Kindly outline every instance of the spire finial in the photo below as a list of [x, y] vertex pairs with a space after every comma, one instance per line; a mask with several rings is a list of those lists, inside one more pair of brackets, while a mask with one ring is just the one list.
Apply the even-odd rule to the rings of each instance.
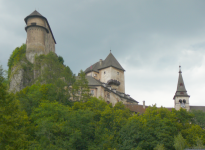
[[181, 65], [179, 65], [179, 73], [183, 73], [181, 71]]

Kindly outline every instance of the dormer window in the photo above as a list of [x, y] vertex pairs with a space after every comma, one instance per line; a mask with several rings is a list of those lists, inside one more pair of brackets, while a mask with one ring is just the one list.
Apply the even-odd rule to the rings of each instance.
[[183, 86], [183, 83], [180, 83], [180, 86]]

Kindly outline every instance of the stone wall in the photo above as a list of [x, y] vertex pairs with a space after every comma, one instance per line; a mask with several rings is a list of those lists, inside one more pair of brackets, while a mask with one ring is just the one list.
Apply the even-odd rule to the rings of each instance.
[[119, 87], [116, 89], [120, 92], [125, 93], [125, 85], [124, 76], [124, 72], [121, 70], [117, 69], [113, 67], [108, 67], [110, 68], [106, 68], [99, 71], [99, 78], [101, 82], [107, 83], [108, 80], [113, 79], [119, 81], [120, 83]]
[[27, 29], [27, 41], [26, 45], [27, 43], [26, 56], [27, 60], [31, 62], [32, 63], [34, 63], [35, 55], [38, 55], [45, 54], [45, 36], [46, 32], [45, 29], [44, 29], [40, 27], [31, 27]]
[[50, 30], [47, 23], [46, 24], [46, 28], [49, 29], [49, 33], [46, 33], [45, 38], [45, 54], [48, 54], [50, 52], [54, 52], [55, 54], [55, 42], [53, 38]]

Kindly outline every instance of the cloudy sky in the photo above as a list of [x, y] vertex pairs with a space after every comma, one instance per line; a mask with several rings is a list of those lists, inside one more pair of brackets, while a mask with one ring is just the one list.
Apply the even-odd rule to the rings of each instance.
[[205, 16], [205, 0], [157, 0], [153, 1], [141, 0], [48, 0], [0, 0], [0, 64], [7, 70], [7, 62], [13, 50], [25, 43], [26, 39], [25, 25], [24, 18], [35, 10], [35, 9], [48, 19], [50, 25], [57, 42], [56, 49], [57, 54], [63, 56], [66, 66], [67, 64], [76, 75], [81, 69], [83, 70], [101, 59], [105, 59], [111, 49], [113, 54], [126, 71], [125, 74], [125, 83], [126, 93], [141, 103], [144, 99], [147, 105], [157, 104], [159, 106], [174, 107], [173, 97], [176, 91], [178, 76], [178, 66], [181, 65], [186, 88], [190, 96], [190, 105], [205, 105]]

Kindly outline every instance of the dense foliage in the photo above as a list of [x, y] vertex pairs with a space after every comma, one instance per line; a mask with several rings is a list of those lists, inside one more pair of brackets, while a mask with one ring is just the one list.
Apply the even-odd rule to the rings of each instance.
[[9, 68], [8, 71], [8, 76], [9, 78], [11, 73], [12, 67], [13, 67], [22, 60], [26, 61], [26, 46], [24, 43], [21, 47], [17, 47], [12, 53], [8, 61], [8, 64], [7, 64]]
[[[30, 150], [120, 150], [182, 150], [187, 147], [204, 148], [205, 138], [204, 123], [205, 125], [205, 113], [200, 111], [188, 112], [183, 109], [170, 111], [164, 107], [158, 108], [154, 106], [147, 108], [144, 114], [136, 114], [131, 112], [120, 102], [113, 107], [111, 104], [107, 104], [103, 99], [99, 99], [92, 97], [87, 93], [89, 92], [88, 83], [82, 70], [76, 79], [69, 67], [65, 66], [53, 52], [45, 56], [36, 57], [39, 63], [35, 65], [34, 69], [43, 76], [36, 77], [36, 82], [32, 86], [28, 86], [19, 92], [14, 94], [8, 92], [2, 68], [0, 66], [0, 149], [11, 150], [29, 149]], [[10, 60], [9, 64], [16, 64], [15, 60]]]

